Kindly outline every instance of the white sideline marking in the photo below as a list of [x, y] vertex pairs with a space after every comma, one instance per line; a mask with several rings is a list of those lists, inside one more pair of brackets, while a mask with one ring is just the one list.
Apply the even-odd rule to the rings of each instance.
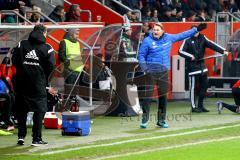
[[233, 137], [228, 137], [219, 139], [205, 140], [197, 142], [181, 144], [182, 145], [177, 145], [165, 147], [160, 148], [152, 149], [141, 151], [136, 152], [126, 153], [115, 155], [107, 156], [94, 159], [95, 160], [100, 160], [112, 158], [116, 158], [129, 156], [142, 154], [152, 152], [168, 150], [180, 148], [190, 146], [196, 145], [209, 143], [214, 142], [229, 141], [227, 140], [239, 139], [240, 137], [240, 136], [235, 136]]
[[236, 127], [240, 126], [240, 124], [235, 124], [237, 125], [227, 126], [219, 127], [207, 129], [202, 129], [193, 131], [189, 131], [185, 132], [172, 134], [166, 135], [157, 136], [153, 137], [141, 138], [128, 140], [117, 142], [109, 143], [105, 144], [101, 144], [86, 146], [84, 146], [72, 148], [60, 150], [46, 152], [39, 154], [36, 155], [49, 155], [53, 154], [66, 152], [78, 150], [83, 149], [87, 149], [91, 148], [102, 147], [118, 145], [128, 143], [140, 141], [149, 140], [165, 138], [172, 137], [180, 136], [184, 135], [188, 135], [193, 134], [206, 132], [211, 131], [219, 130], [223, 129]]

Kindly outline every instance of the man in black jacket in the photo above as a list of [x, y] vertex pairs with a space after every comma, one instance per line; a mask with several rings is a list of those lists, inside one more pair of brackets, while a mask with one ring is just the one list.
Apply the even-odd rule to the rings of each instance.
[[[230, 53], [226, 51], [226, 50], [203, 35], [198, 32], [192, 37], [184, 41], [179, 50], [180, 56], [184, 57], [186, 60], [186, 72], [188, 73], [190, 84], [189, 89], [190, 87], [190, 96], [191, 102], [192, 112], [209, 112], [209, 110], [204, 107], [203, 102], [207, 90], [208, 84], [208, 80], [207, 73], [208, 69], [206, 67], [203, 59], [201, 58], [204, 58], [205, 50], [207, 48], [209, 48], [213, 50], [222, 54], [228, 55]], [[198, 106], [197, 108], [195, 102], [196, 96], [196, 86], [199, 85]]]
[[[57, 5], [51, 13], [50, 12], [49, 19], [50, 17], [53, 21], [58, 22], [64, 22], [64, 18], [65, 14], [64, 15], [65, 11], [64, 13], [64, 7], [60, 5], [58, 5], [58, 7]], [[48, 22], [48, 20], [44, 20], [47, 22]]]
[[[47, 110], [47, 93], [46, 89], [48, 82], [48, 77], [54, 68], [54, 50], [51, 46], [46, 43], [47, 28], [42, 25], [36, 25], [33, 30], [30, 34], [28, 40], [24, 40], [20, 41], [17, 47], [13, 49], [12, 56], [12, 62], [16, 69], [16, 87], [15, 85], [16, 93], [16, 112], [18, 123], [18, 145], [24, 145], [24, 138], [26, 137], [27, 131], [26, 123], [27, 117], [27, 113], [30, 111], [34, 112], [33, 119], [32, 138], [32, 146], [39, 146], [47, 143], [42, 140], [42, 136], [41, 132], [42, 128], [42, 121]], [[51, 94], [56, 94], [56, 91], [52, 87], [47, 91]]]

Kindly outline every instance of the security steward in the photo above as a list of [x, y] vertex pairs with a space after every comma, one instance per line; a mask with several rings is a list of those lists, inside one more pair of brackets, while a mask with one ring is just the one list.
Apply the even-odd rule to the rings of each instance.
[[62, 63], [64, 63], [65, 80], [66, 84], [75, 84], [75, 82], [80, 74], [81, 74], [79, 79], [78, 80], [78, 84], [82, 81], [83, 77], [81, 73], [82, 73], [84, 66], [83, 62], [82, 61], [81, 51], [80, 44], [78, 40], [79, 34], [79, 29], [68, 29], [65, 35], [64, 34], [64, 39], [60, 42], [59, 51], [59, 58]]

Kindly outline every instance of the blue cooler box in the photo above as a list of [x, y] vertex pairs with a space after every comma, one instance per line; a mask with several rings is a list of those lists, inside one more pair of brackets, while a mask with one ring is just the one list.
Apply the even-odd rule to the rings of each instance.
[[62, 135], [74, 135], [85, 136], [90, 134], [90, 126], [91, 122], [90, 117], [90, 112], [86, 111], [82, 111], [78, 112], [63, 112], [62, 115]]

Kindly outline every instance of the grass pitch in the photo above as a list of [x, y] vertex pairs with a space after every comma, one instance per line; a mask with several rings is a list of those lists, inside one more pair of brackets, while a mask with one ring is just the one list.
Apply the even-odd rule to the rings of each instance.
[[[17, 136], [15, 131], [13, 136], [0, 136], [0, 159], [21, 159], [28, 160], [37, 159], [42, 160], [46, 159], [50, 160], [59, 159], [108, 159], [159, 159], [167, 160], [184, 159], [192, 159], [190, 160], [201, 159], [207, 160], [214, 159], [238, 159], [238, 152], [240, 144], [240, 115], [224, 110], [222, 115], [217, 114], [215, 103], [217, 99], [207, 99], [205, 106], [211, 110], [209, 113], [189, 114], [190, 108], [189, 102], [168, 102], [168, 121], [171, 128], [165, 129], [155, 128], [156, 118], [155, 114], [156, 110], [156, 104], [153, 104], [150, 124], [147, 129], [139, 129], [140, 117], [99, 117], [95, 119], [92, 127], [92, 131], [91, 135], [84, 137], [66, 136], [62, 137], [60, 130], [43, 130], [44, 137], [49, 142], [49, 146], [39, 147], [31, 147], [31, 129], [29, 129], [28, 135], [25, 146], [17, 146], [16, 143]], [[231, 99], [226, 100], [233, 104]]]

